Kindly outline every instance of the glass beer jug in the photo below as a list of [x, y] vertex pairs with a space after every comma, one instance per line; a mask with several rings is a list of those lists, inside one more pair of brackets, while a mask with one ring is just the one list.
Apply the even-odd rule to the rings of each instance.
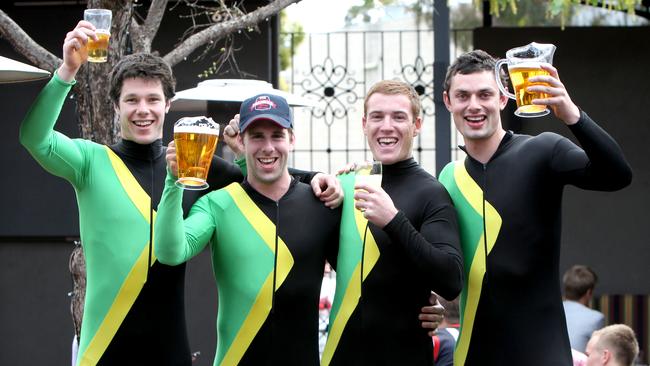
[[[549, 85], [545, 83], [530, 83], [527, 78], [540, 75], [549, 75], [548, 72], [540, 67], [540, 63], [545, 63], [552, 64], [554, 54], [556, 47], [552, 44], [544, 44], [533, 42], [528, 45], [511, 49], [506, 52], [506, 59], [498, 60], [495, 66], [495, 74], [498, 86], [502, 93], [512, 99], [515, 99], [518, 107], [514, 114], [520, 117], [538, 117], [546, 115], [550, 112], [547, 107], [543, 105], [536, 105], [532, 104], [532, 99], [546, 98], [549, 96], [545, 93], [535, 92], [528, 92], [527, 87], [535, 85]], [[514, 90], [514, 94], [509, 92], [501, 82], [500, 71], [503, 64], [507, 64], [509, 76]]]
[[220, 126], [210, 118], [200, 116], [198, 117], [184, 117], [177, 121], [174, 126], [174, 139], [176, 147], [176, 152], [178, 168], [178, 179], [175, 185], [188, 190], [200, 190], [208, 188], [207, 177], [219, 136]]

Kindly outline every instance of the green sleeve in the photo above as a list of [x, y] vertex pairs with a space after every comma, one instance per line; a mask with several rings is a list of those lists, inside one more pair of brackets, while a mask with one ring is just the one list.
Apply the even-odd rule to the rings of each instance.
[[216, 229], [210, 208], [209, 195], [205, 195], [195, 203], [187, 219], [183, 221], [182, 200], [183, 190], [174, 184], [176, 178], [168, 173], [165, 183], [165, 188], [158, 208], [154, 231], [155, 254], [161, 263], [169, 265], [175, 265], [185, 262], [201, 252], [210, 240]]
[[242, 173], [242, 175], [246, 176], [247, 174], [247, 166], [245, 157], [239, 157], [234, 160], [235, 165], [237, 165], [240, 169]]
[[83, 170], [84, 158], [79, 145], [66, 136], [54, 130], [54, 127], [66, 98], [74, 82], [70, 83], [64, 82], [55, 73], [53, 77], [40, 93], [25, 117], [20, 127], [19, 137], [20, 142], [43, 168], [52, 174], [65, 178], [74, 184], [77, 183]]

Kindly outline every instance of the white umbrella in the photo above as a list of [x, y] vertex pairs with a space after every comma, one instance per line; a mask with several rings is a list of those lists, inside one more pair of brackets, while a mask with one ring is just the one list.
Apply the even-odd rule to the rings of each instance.
[[0, 57], [0, 83], [11, 83], [43, 79], [50, 76], [50, 72], [1, 56]]
[[313, 107], [317, 105], [315, 101], [310, 99], [273, 88], [272, 84], [265, 81], [258, 80], [236, 79], [213, 79], [200, 82], [197, 87], [177, 92], [175, 96], [172, 100], [171, 109], [174, 111], [204, 111], [207, 107], [207, 101], [234, 102], [241, 102], [248, 98], [258, 94], [265, 93], [277, 95], [284, 97], [291, 106], [298, 106]]

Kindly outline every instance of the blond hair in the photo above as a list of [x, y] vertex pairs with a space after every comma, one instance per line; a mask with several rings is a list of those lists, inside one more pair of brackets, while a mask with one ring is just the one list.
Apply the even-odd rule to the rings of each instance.
[[414, 122], [420, 115], [421, 111], [421, 105], [419, 95], [411, 85], [402, 81], [396, 80], [383, 80], [374, 84], [368, 91], [364, 100], [364, 115], [367, 115], [368, 109], [368, 101], [371, 96], [376, 93], [388, 95], [404, 95], [410, 99]]

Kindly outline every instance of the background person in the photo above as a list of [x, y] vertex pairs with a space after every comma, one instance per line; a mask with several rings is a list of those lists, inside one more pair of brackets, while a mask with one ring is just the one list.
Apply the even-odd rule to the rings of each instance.
[[515, 134], [502, 128], [501, 112], [509, 99], [498, 90], [494, 71], [495, 59], [484, 51], [474, 50], [458, 57], [449, 68], [445, 79], [443, 97], [459, 132], [463, 135], [467, 157], [462, 161], [450, 163], [441, 171], [440, 180], [450, 193], [457, 211], [467, 279], [461, 297], [461, 329], [454, 358], [457, 365], [572, 365], [571, 351], [561, 300], [559, 265], [561, 226], [561, 205], [564, 186], [570, 184], [584, 189], [615, 191], [630, 184], [632, 172], [618, 144], [584, 112], [573, 103], [555, 68], [547, 63], [540, 66], [551, 75], [530, 78], [529, 83], [548, 83], [529, 87], [528, 91], [548, 93], [548, 98], [533, 100], [533, 104], [546, 105], [575, 136], [582, 147], [557, 134], [545, 132], [537, 136]]
[[634, 363], [639, 353], [639, 345], [633, 330], [629, 326], [622, 324], [615, 324], [603, 328], [594, 332], [586, 347], [586, 351], [587, 359], [586, 366], [632, 366]]
[[597, 277], [594, 271], [589, 267], [582, 265], [574, 265], [565, 272], [563, 276], [564, 298], [563, 304], [570, 343], [572, 348], [581, 352], [585, 351], [586, 345], [594, 331], [604, 327], [605, 323], [605, 317], [601, 312], [594, 310], [589, 307], [593, 296], [593, 292], [597, 281]]
[[438, 328], [432, 338], [434, 346], [434, 366], [453, 366], [453, 356], [459, 333], [459, 298], [455, 298], [453, 301], [449, 301], [443, 298], [439, 298], [440, 303], [445, 309], [444, 317]]

